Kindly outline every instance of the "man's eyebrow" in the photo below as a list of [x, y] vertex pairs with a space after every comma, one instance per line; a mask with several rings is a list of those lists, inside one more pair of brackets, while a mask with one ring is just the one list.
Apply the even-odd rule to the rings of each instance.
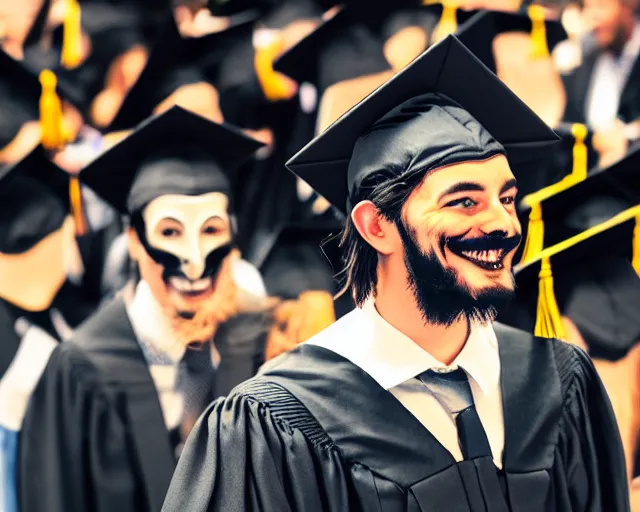
[[439, 196], [438, 201], [449, 195], [460, 192], [471, 191], [484, 191], [485, 189], [481, 184], [474, 182], [460, 182], [454, 185], [453, 185], [447, 189]]
[[509, 180], [501, 187], [500, 194], [502, 194], [509, 190], [513, 188], [517, 188], [517, 179], [513, 178]]

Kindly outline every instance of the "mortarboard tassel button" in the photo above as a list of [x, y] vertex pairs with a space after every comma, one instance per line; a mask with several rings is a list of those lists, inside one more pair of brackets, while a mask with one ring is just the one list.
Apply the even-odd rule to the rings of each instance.
[[549, 49], [547, 43], [545, 19], [545, 15], [544, 8], [538, 5], [533, 5], [528, 8], [528, 14], [532, 24], [531, 39], [531, 47], [530, 58], [537, 59], [549, 57]]
[[59, 150], [64, 146], [65, 142], [61, 101], [56, 92], [57, 79], [54, 73], [49, 70], [43, 70], [39, 77], [42, 89], [40, 101], [40, 114], [41, 140], [42, 146], [49, 150]]

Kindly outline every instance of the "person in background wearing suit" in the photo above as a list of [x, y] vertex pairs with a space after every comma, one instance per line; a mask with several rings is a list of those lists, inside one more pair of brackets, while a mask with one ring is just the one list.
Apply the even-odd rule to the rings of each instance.
[[581, 64], [564, 78], [568, 99], [564, 120], [570, 122], [585, 123], [595, 131], [594, 146], [601, 154], [608, 155], [607, 162], [601, 162], [602, 166], [624, 155], [630, 144], [640, 139], [640, 63], [638, 59], [640, 52], [640, 25], [636, 12], [637, 0], [585, 0], [583, 11], [584, 21], [591, 30], [589, 36], [593, 43], [584, 52]]

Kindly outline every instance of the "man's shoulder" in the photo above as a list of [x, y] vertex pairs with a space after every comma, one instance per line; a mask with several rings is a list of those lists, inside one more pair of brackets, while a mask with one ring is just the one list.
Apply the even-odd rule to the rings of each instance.
[[56, 350], [55, 356], [50, 362], [53, 371], [89, 385], [103, 385], [111, 381], [114, 374], [114, 370], [123, 359], [131, 358], [131, 354], [138, 358], [140, 350], [127, 317], [124, 302], [121, 298], [115, 298], [104, 305], [76, 330], [71, 339], [62, 343]]
[[499, 341], [501, 349], [501, 355], [510, 354], [509, 361], [516, 361], [524, 367], [528, 367], [535, 374], [542, 375], [544, 370], [551, 371], [556, 374], [560, 384], [562, 396], [566, 396], [569, 390], [592, 366], [589, 356], [580, 348], [570, 343], [552, 338], [539, 337], [525, 331], [499, 323], [494, 323], [494, 329]]

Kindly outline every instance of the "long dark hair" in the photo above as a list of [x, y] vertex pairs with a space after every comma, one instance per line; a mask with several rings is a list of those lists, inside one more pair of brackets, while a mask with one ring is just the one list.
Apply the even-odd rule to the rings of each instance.
[[[374, 248], [362, 238], [349, 215], [346, 220], [345, 227], [340, 236], [340, 247], [342, 251], [343, 269], [337, 274], [342, 286], [337, 296], [340, 296], [350, 290], [356, 306], [361, 306], [371, 294], [375, 294], [377, 282], [377, 272], [378, 254]], [[425, 174], [419, 171], [392, 178], [378, 174], [371, 177], [360, 187], [361, 193], [351, 201], [354, 205], [363, 200], [369, 200], [375, 205], [381, 215], [390, 222], [396, 223], [401, 222], [402, 208], [409, 196], [422, 181]]]

